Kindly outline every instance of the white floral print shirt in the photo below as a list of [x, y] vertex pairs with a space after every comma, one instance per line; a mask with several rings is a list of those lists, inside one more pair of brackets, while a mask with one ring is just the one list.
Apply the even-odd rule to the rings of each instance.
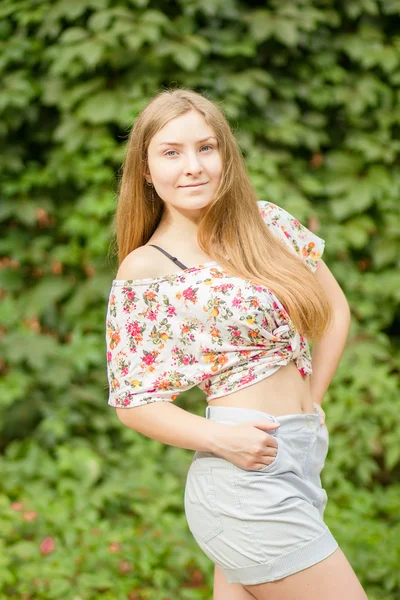
[[[272, 291], [263, 286], [228, 274], [213, 260], [166, 276], [135, 280], [112, 280], [106, 319], [107, 371], [109, 386], [109, 405], [116, 407], [133, 407], [156, 401], [174, 401], [179, 394], [197, 385], [205, 392], [209, 400], [235, 392], [268, 377], [293, 360], [304, 378], [312, 373], [311, 356], [307, 340], [299, 334], [284, 307]], [[312, 233], [284, 209], [270, 202], [258, 201], [260, 213], [272, 232], [286, 243], [304, 262], [313, 273], [324, 250], [325, 241]]]

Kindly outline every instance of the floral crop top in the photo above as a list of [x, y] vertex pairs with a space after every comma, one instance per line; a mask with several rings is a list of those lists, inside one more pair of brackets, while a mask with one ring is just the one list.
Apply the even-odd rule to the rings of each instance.
[[[214, 260], [169, 275], [153, 278], [133, 280], [112, 280], [106, 319], [107, 371], [109, 386], [109, 406], [129, 408], [157, 401], [174, 401], [179, 394], [197, 385], [207, 395], [207, 401], [235, 392], [268, 377], [293, 360], [304, 377], [311, 374], [311, 356], [307, 340], [298, 333], [289, 315], [277, 297], [266, 287], [226, 273]], [[310, 231], [285, 210], [273, 203], [258, 201], [260, 213], [272, 232], [301, 257], [312, 273], [317, 269], [317, 262], [324, 250], [325, 241]]]

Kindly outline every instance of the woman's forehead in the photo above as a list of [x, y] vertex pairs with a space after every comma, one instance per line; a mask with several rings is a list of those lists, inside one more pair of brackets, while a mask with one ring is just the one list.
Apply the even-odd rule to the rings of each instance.
[[169, 121], [151, 138], [150, 143], [153, 146], [162, 146], [162, 144], [169, 144], [182, 145], [200, 143], [212, 136], [216, 139], [215, 133], [205, 120], [204, 116], [196, 111], [191, 111], [174, 118]]

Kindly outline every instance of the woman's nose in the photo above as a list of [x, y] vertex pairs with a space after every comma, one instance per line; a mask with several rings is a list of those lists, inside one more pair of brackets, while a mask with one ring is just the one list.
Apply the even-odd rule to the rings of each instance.
[[184, 169], [186, 173], [198, 173], [202, 171], [202, 167], [201, 163], [197, 154], [190, 154], [186, 159]]

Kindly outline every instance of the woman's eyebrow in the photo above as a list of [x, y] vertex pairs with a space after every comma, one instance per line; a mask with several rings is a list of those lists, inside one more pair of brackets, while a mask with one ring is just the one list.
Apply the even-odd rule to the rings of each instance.
[[[159, 144], [160, 146], [165, 145], [171, 145], [180, 146], [184, 145], [184, 144], [177, 142], [163, 142]], [[212, 138], [213, 139], [214, 139], [217, 141], [215, 137], [213, 136], [208, 136], [207, 138], [200, 140], [199, 139], [197, 143], [202, 143]]]

